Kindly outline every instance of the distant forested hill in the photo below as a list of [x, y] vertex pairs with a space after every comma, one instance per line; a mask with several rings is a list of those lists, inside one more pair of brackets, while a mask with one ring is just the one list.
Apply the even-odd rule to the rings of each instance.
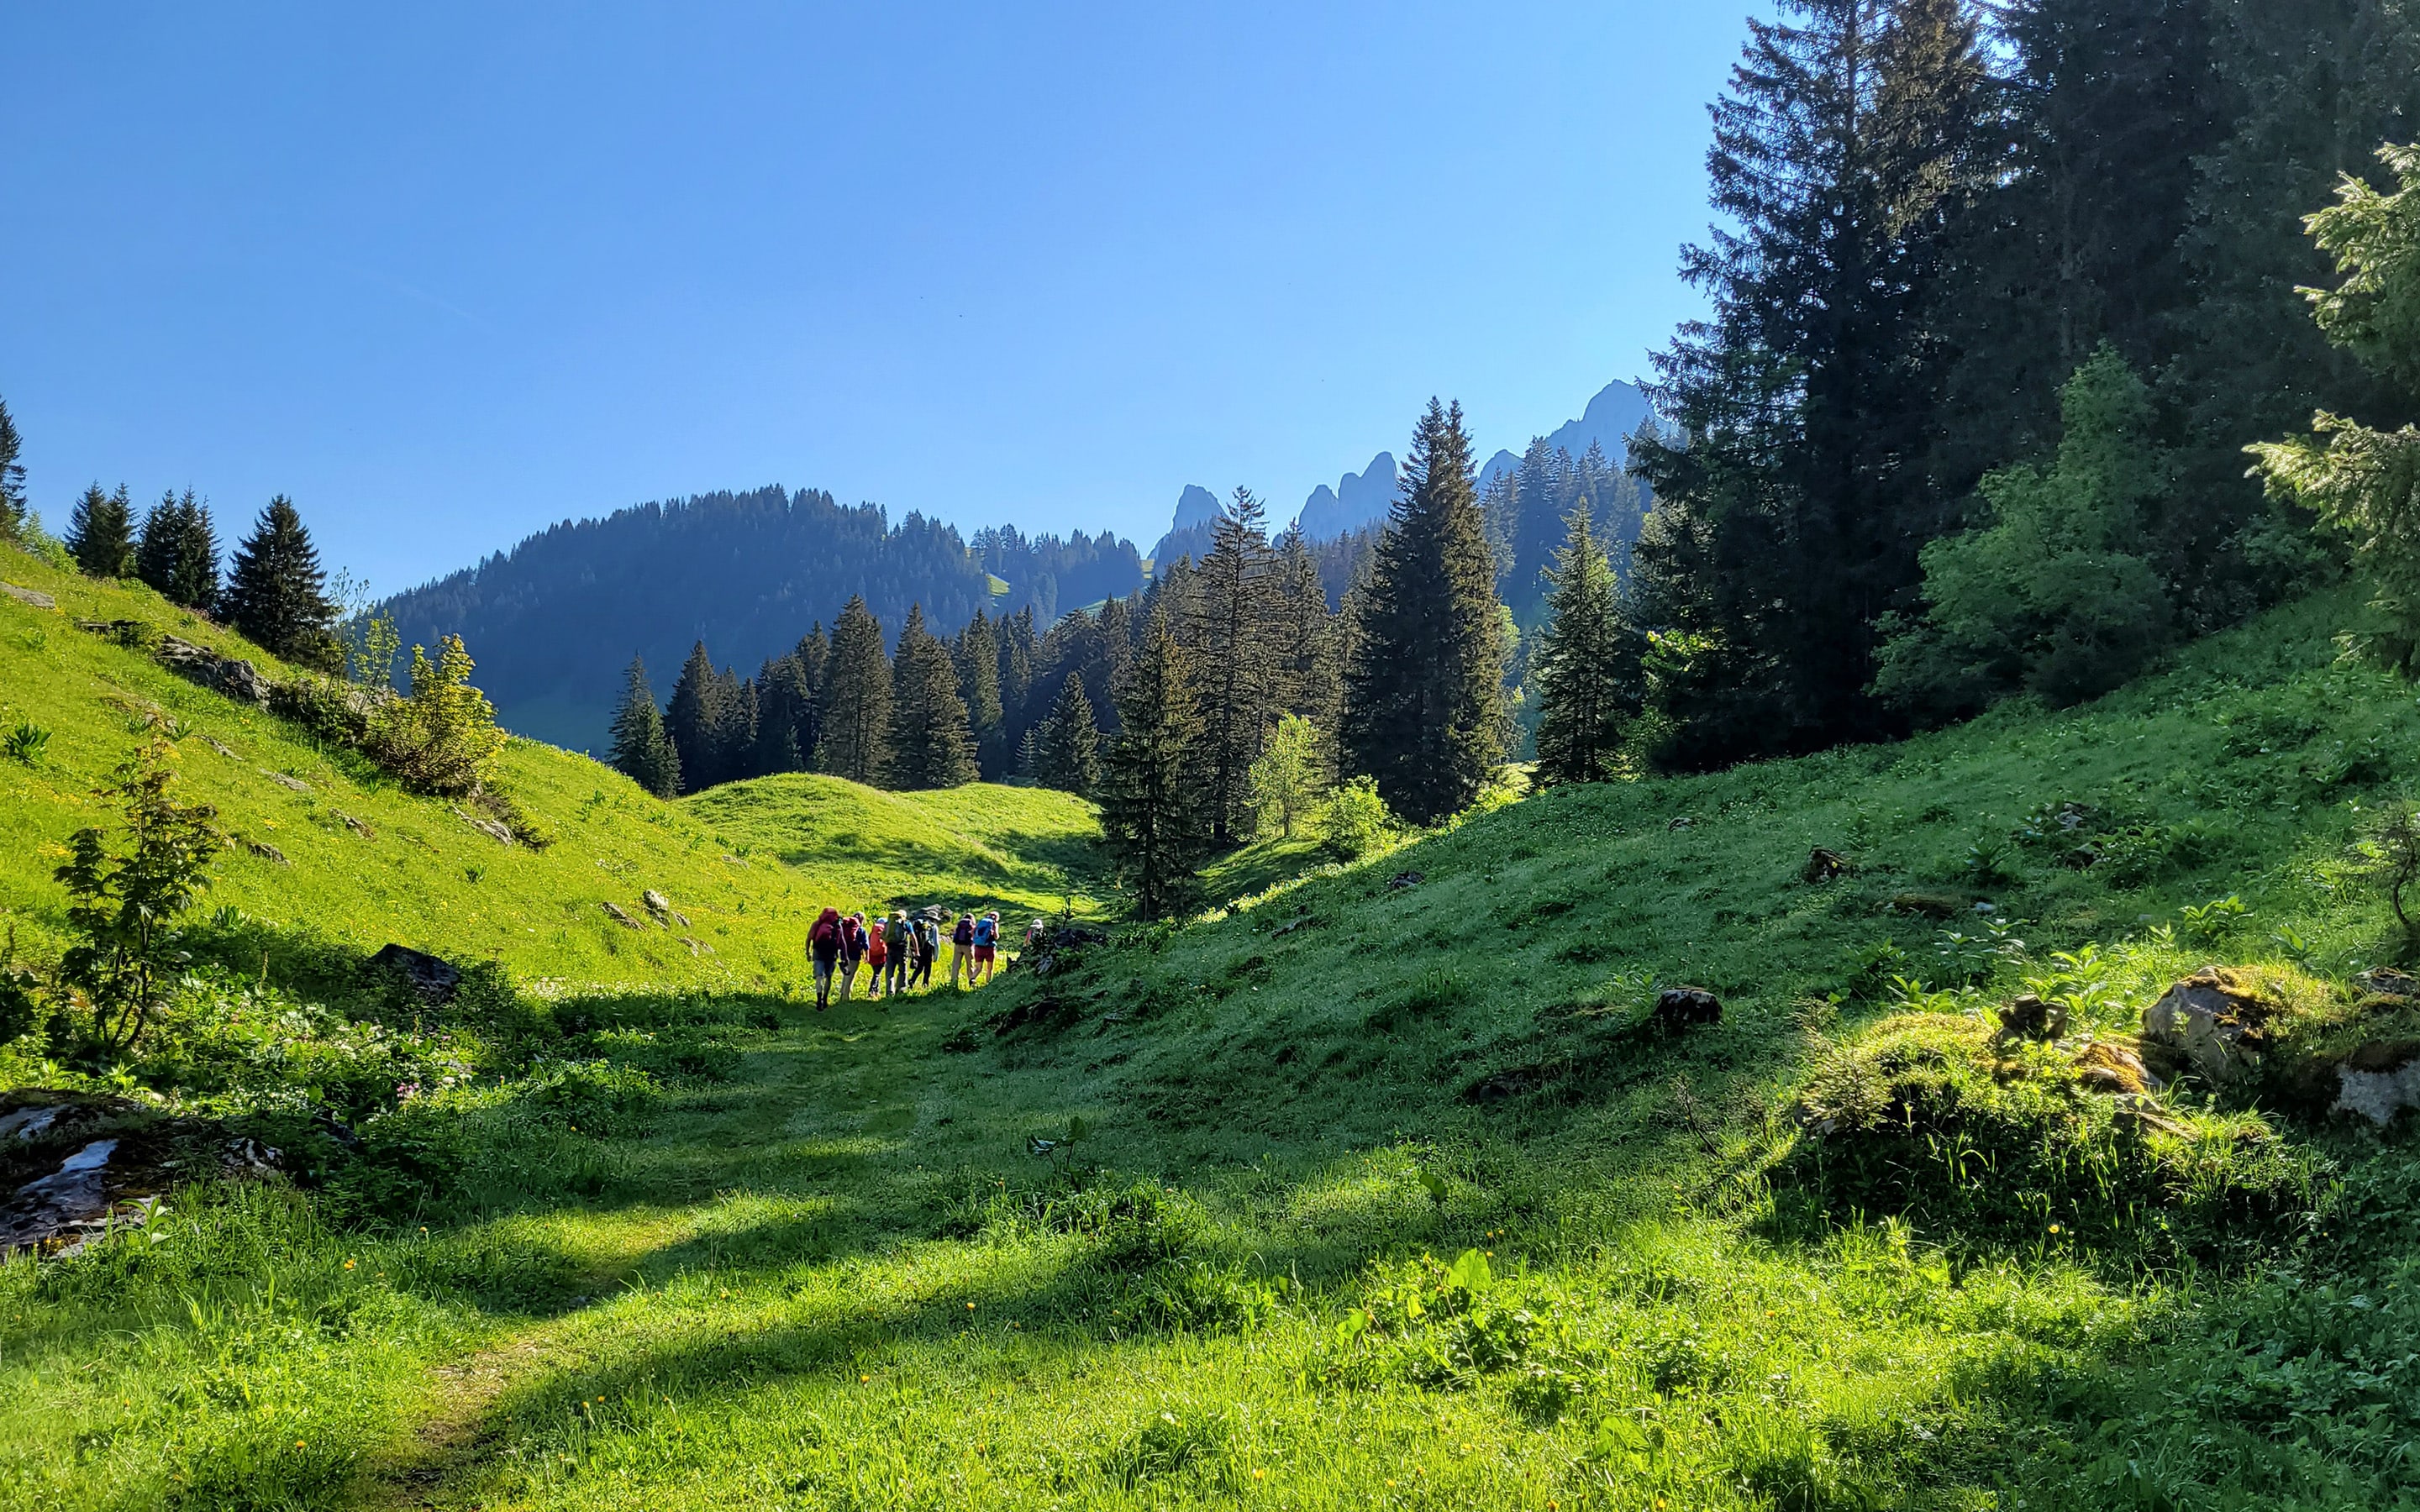
[[[860, 593], [888, 631], [895, 633], [912, 604], [922, 603], [930, 623], [954, 629], [983, 606], [1008, 612], [1031, 603], [1043, 618], [1140, 585], [1140, 559], [1131, 544], [1111, 536], [1025, 537], [1012, 531], [980, 532], [974, 552], [954, 528], [912, 513], [893, 526], [877, 505], [839, 506], [828, 492], [770, 486], [743, 493], [720, 492], [623, 509], [603, 519], [564, 522], [468, 569], [396, 596], [386, 604], [407, 645], [458, 632], [479, 662], [478, 677], [512, 730], [575, 749], [605, 750], [610, 716], [632, 656], [643, 656], [660, 689], [668, 689], [693, 644], [703, 640], [716, 662], [750, 673], [767, 658], [789, 652], [817, 621], [830, 625], [850, 594]], [[986, 571], [1009, 582], [1007, 594], [995, 598]]]

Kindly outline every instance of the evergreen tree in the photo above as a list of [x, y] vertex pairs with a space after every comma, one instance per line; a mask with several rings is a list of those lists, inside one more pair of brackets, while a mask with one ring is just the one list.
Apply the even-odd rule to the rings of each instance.
[[1628, 721], [1637, 709], [1637, 657], [1621, 610], [1619, 583], [1592, 532], [1589, 510], [1583, 506], [1569, 514], [1567, 540], [1552, 574], [1547, 620], [1539, 638], [1536, 665], [1540, 718], [1537, 733], [1537, 778], [1542, 786], [1600, 781], [1613, 776]]
[[1276, 676], [1280, 603], [1277, 559], [1267, 541], [1264, 505], [1249, 489], [1238, 486], [1213, 526], [1212, 548], [1190, 576], [1184, 629], [1202, 730], [1207, 813], [1212, 845], [1225, 849], [1249, 834], [1254, 821], [1248, 772], [1261, 751], [1280, 702]]
[[1403, 486], [1377, 549], [1366, 593], [1357, 596], [1352, 661], [1347, 669], [1342, 739], [1350, 769], [1373, 777], [1388, 808], [1415, 824], [1434, 824], [1472, 802], [1502, 760], [1509, 719], [1503, 687], [1504, 636], [1502, 610], [1494, 592], [1495, 572], [1473, 486], [1470, 445], [1458, 403], [1450, 409], [1433, 398], [1416, 430]]
[[1277, 587], [1272, 652], [1279, 703], [1284, 711], [1307, 717], [1323, 732], [1338, 728], [1342, 686], [1341, 644], [1337, 617], [1331, 612], [1316, 556], [1297, 525], [1289, 527], [1277, 543]]
[[1041, 785], [1086, 796], [1092, 795], [1099, 783], [1098, 731], [1094, 707], [1079, 674], [1068, 674], [1039, 741], [1036, 778]]
[[226, 619], [240, 633], [278, 656], [303, 665], [341, 671], [343, 650], [334, 632], [337, 609], [325, 594], [325, 575], [311, 539], [291, 501], [282, 495], [273, 498], [234, 556], [225, 606]]
[[2271, 490], [2317, 511], [2323, 528], [2349, 540], [2355, 567], [2369, 581], [2374, 596], [2349, 640], [2368, 658], [2409, 675], [2420, 670], [2420, 426], [2412, 423], [2420, 411], [2420, 145], [2383, 147], [2378, 155], [2397, 182], [2392, 193], [2349, 178], [2338, 190], [2338, 203], [2310, 217], [2310, 234], [2335, 265], [2336, 287], [2308, 291], [2319, 330], [2400, 391], [2399, 429], [2386, 430], [2322, 410], [2312, 418], [2312, 434], [2249, 447]]
[[105, 493], [98, 482], [92, 484], [73, 507], [66, 544], [82, 572], [93, 578], [121, 579], [135, 576], [134, 525], [128, 490], [122, 484], [115, 495]]
[[684, 793], [701, 792], [729, 779], [723, 758], [723, 732], [729, 718], [723, 707], [725, 688], [702, 640], [695, 643], [678, 677], [666, 716], [668, 733], [675, 752]]
[[824, 726], [818, 759], [822, 771], [871, 785], [882, 785], [890, 776], [892, 687], [892, 666], [885, 654], [881, 628], [861, 596], [852, 595], [834, 625], [824, 700]]
[[807, 637], [799, 641], [791, 656], [798, 666], [808, 695], [795, 733], [803, 770], [821, 770], [816, 756], [822, 739], [830, 654], [830, 644], [821, 623], [817, 621]]
[[804, 669], [796, 654], [765, 662], [756, 680], [757, 702], [755, 750], [751, 764], [752, 771], [759, 776], [806, 769], [806, 758], [814, 740], [813, 693]]
[[1005, 752], [1001, 747], [1004, 715], [1000, 677], [1001, 651], [998, 635], [986, 613], [979, 608], [973, 619], [960, 631], [951, 649], [976, 748], [979, 766], [986, 775], [997, 775]]
[[668, 734], [662, 710], [658, 706], [642, 659], [634, 658], [627, 673], [625, 693], [613, 717], [611, 765], [659, 798], [671, 798], [680, 792], [679, 758]]
[[171, 602], [205, 614], [221, 611], [218, 542], [209, 512], [189, 488], [180, 498], [171, 491], [147, 513], [135, 556], [136, 575]]
[[738, 780], [754, 776], [758, 744], [759, 690], [754, 682], [738, 679], [733, 670], [726, 668], [720, 674], [719, 721], [716, 730], [717, 755], [725, 780]]
[[1200, 730], [1183, 651], [1164, 611], [1155, 611], [1115, 699], [1121, 724], [1102, 773], [1103, 832], [1115, 872], [1134, 899], [1138, 918], [1162, 918], [1185, 904], [1194, 893], [1207, 838], [1202, 819]]
[[4, 401], [0, 399], [0, 539], [12, 539], [20, 532], [27, 518], [27, 506], [23, 482], [25, 472], [21, 461], [22, 440]]
[[936, 790], [958, 787], [975, 780], [978, 776], [967, 708], [959, 690], [957, 671], [947, 645], [926, 628], [921, 608], [912, 606], [897, 647], [892, 678], [893, 702], [891, 727], [892, 785], [908, 790]]
[[1041, 726], [1026, 729], [1020, 743], [1015, 780], [1020, 785], [1029, 786], [1039, 785], [1042, 762], [1041, 746]]
[[1942, 502], [1922, 472], [1944, 363], [1932, 323], [1947, 296], [1944, 268], [1951, 235], [1996, 171], [1984, 129], [1993, 105], [1974, 19], [1962, 0], [1784, 0], [1781, 23], [1750, 22], [1752, 39], [1714, 115], [1714, 204], [1730, 224], [1684, 255], [1683, 270], [1714, 307], [1657, 358], [1656, 400], [1679, 424], [1686, 443], [1634, 445], [1668, 520], [1655, 547], [1693, 548], [1679, 556], [1642, 551], [1641, 573], [1695, 579], [1651, 584], [1642, 603], [1693, 613], [1692, 621], [1653, 624], [1693, 649], [1655, 681], [1661, 763], [1693, 767], [1874, 734], [1890, 726], [1868, 693], [1878, 615], [1918, 579], [1917, 548], [1946, 524]]

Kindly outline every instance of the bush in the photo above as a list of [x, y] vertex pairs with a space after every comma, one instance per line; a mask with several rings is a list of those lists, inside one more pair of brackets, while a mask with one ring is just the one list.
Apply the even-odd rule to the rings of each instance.
[[507, 739], [496, 724], [493, 706], [468, 680], [474, 665], [458, 635], [442, 640], [439, 659], [432, 663], [420, 646], [413, 647], [410, 696], [384, 704], [369, 720], [364, 747], [372, 759], [415, 791], [433, 795], [460, 796], [478, 791], [489, 764]]
[[1356, 860], [1384, 846], [1398, 827], [1372, 779], [1360, 776], [1342, 784], [1315, 812], [1315, 825], [1325, 848], [1342, 859]]

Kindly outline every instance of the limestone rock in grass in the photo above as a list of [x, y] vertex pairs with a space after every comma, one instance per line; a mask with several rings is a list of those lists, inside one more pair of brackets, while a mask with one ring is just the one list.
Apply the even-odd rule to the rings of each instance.
[[20, 1186], [0, 1209], [0, 1255], [23, 1247], [50, 1248], [63, 1241], [71, 1242], [103, 1227], [111, 1211], [103, 1174], [119, 1143], [115, 1138], [92, 1141], [67, 1158], [54, 1172]]
[[349, 831], [365, 840], [376, 840], [375, 832], [366, 823], [347, 813], [339, 811], [334, 815]]
[[1423, 873], [1418, 871], [1406, 871], [1398, 873], [1389, 879], [1387, 885], [1390, 890], [1401, 890], [1418, 886], [1425, 880]]
[[458, 808], [454, 808], [450, 810], [473, 828], [508, 846], [516, 842], [509, 827], [499, 821], [480, 818]]
[[2226, 1088], [2244, 1081], [2256, 1071], [2276, 1005], [2262, 995], [2258, 983], [2247, 974], [2223, 967], [2206, 967], [2178, 982], [2144, 1013], [2144, 1042], [2180, 1068], [2192, 1070], [2213, 1088]]
[[238, 834], [230, 837], [251, 855], [278, 865], [290, 867], [291, 863], [282, 851], [273, 844]]
[[444, 959], [392, 942], [371, 956], [366, 964], [370, 970], [391, 974], [431, 1006], [452, 1002], [461, 983], [461, 971]]
[[2420, 980], [2391, 966], [2375, 966], [2356, 974], [2352, 979], [2354, 986], [2371, 996], [2420, 1002]]
[[691, 928], [690, 920], [674, 908], [664, 895], [653, 889], [647, 889], [643, 894], [642, 901], [644, 907], [661, 923], [675, 924], [684, 929]]
[[599, 905], [609, 918], [627, 928], [633, 930], [642, 930], [645, 927], [636, 918], [611, 901], [606, 901]]
[[0, 581], [0, 593], [30, 607], [41, 609], [55, 609], [56, 604], [54, 596], [38, 590]]
[[2350, 1060], [2337, 1068], [2340, 1088], [2330, 1111], [2360, 1115], [2383, 1129], [2405, 1107], [2420, 1107], [2420, 1058], [2413, 1058], [2394, 1069], [2366, 1069]]
[[233, 760], [240, 759], [232, 749], [214, 738], [204, 734], [201, 739], [208, 748], [223, 758]]
[[172, 636], [162, 636], [154, 655], [162, 666], [228, 697], [265, 707], [277, 685], [246, 659], [225, 657], [204, 647]]
[[272, 772], [264, 772], [270, 780], [278, 785], [293, 792], [306, 794], [311, 791], [309, 785], [300, 779], [285, 774]]
[[1839, 853], [1818, 846], [1811, 851], [1806, 866], [1802, 872], [1802, 880], [1810, 885], [1830, 882], [1848, 873], [1851, 869], [1848, 859]]
[[1653, 1022], [1666, 1031], [1678, 1032], [1699, 1026], [1720, 1023], [1724, 1010], [1717, 996], [1710, 991], [1699, 987], [1682, 986], [1664, 990], [1659, 994], [1652, 1011]]
[[1028, 973], [1044, 980], [1077, 966], [1085, 949], [1108, 943], [1108, 933], [1093, 926], [1063, 921], [1045, 921], [1032, 937], [1024, 952], [1010, 964], [1008, 971]]
[[2010, 1037], [2046, 1041], [2055, 1040], [2065, 1033], [2069, 1021], [2069, 1011], [2064, 1006], [2047, 1003], [2036, 995], [2025, 993], [1997, 1012], [2004, 1033]]

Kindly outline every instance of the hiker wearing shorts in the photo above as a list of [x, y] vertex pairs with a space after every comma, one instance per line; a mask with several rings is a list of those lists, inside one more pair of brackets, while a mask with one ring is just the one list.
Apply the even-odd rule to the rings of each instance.
[[894, 911], [890, 921], [890, 953], [886, 988], [888, 995], [897, 995], [906, 991], [912, 965], [914, 940], [908, 919], [904, 912]]
[[826, 907], [809, 932], [807, 947], [813, 969], [816, 1011], [821, 1011], [828, 1010], [842, 943], [841, 918], [836, 909]]
[[999, 915], [989, 911], [973, 924], [973, 961], [970, 975], [970, 984], [975, 984], [974, 980], [977, 975], [986, 983], [993, 973], [999, 937]]
[[857, 969], [868, 948], [862, 916], [853, 913], [841, 920], [841, 948], [838, 964], [840, 979], [839, 1001], [845, 1005], [850, 1000]]
[[971, 952], [973, 938], [973, 921], [970, 915], [961, 914], [954, 926], [951, 937], [951, 982], [954, 990], [960, 989], [960, 969], [964, 968], [971, 980]]

